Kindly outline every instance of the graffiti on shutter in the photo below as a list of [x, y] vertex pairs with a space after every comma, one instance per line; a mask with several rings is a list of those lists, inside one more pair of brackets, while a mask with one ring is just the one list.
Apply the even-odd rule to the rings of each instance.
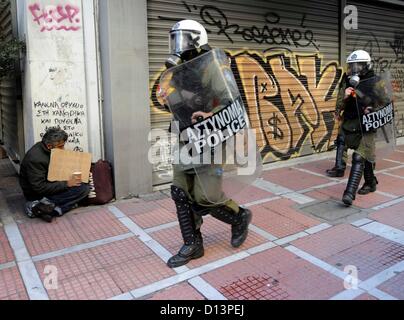
[[[287, 54], [261, 55], [254, 53], [245, 52], [236, 54], [229, 53], [236, 78], [241, 80], [240, 90], [243, 95], [252, 126], [257, 130], [257, 142], [263, 157], [273, 156], [279, 159], [288, 159], [300, 155], [303, 146], [308, 140], [314, 151], [318, 152], [328, 150], [336, 137], [338, 129], [333, 120], [336, 102], [336, 92], [342, 73], [337, 63], [333, 62], [324, 65], [320, 55], [296, 55], [292, 57]], [[158, 78], [153, 86], [152, 95], [153, 107], [164, 113], [163, 103], [157, 96]]]

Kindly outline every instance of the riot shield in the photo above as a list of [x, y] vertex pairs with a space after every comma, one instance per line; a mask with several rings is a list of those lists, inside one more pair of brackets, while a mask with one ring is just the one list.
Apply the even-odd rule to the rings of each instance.
[[255, 181], [260, 175], [262, 171], [262, 159], [257, 146], [255, 134], [250, 128], [249, 120], [235, 79], [230, 66], [230, 62], [224, 51], [218, 49], [214, 49], [190, 61], [168, 70], [161, 76], [159, 94], [173, 114], [173, 122], [170, 129], [178, 135], [178, 142], [173, 149], [173, 162], [176, 169], [195, 175], [198, 191], [202, 191], [207, 201], [206, 205], [213, 205], [222, 204], [239, 193]]
[[396, 134], [394, 118], [394, 109], [392, 84], [389, 72], [384, 72], [379, 75], [360, 81], [353, 94], [355, 99], [357, 110], [360, 120], [360, 127], [362, 138], [359, 146], [356, 151], [364, 158], [372, 163], [378, 160], [385, 158], [395, 150], [396, 144]]

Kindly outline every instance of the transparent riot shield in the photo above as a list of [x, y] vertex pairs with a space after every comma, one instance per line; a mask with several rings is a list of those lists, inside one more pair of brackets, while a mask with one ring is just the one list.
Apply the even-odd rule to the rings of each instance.
[[195, 175], [194, 193], [203, 194], [203, 204], [208, 205], [222, 204], [243, 190], [259, 177], [262, 171], [262, 159], [257, 146], [255, 134], [250, 128], [249, 120], [235, 79], [231, 69], [229, 60], [224, 51], [218, 49], [214, 49], [190, 61], [168, 70], [161, 76], [159, 94], [172, 113], [174, 121], [171, 126], [171, 130], [178, 135], [178, 142], [173, 151], [173, 158], [175, 169], [185, 171], [191, 175]]
[[396, 144], [396, 135], [394, 116], [394, 109], [392, 84], [389, 72], [384, 72], [379, 75], [360, 81], [353, 94], [356, 102], [357, 111], [360, 117], [361, 125], [360, 127], [362, 138], [358, 148], [356, 152], [368, 161], [373, 162], [385, 158], [395, 150]]

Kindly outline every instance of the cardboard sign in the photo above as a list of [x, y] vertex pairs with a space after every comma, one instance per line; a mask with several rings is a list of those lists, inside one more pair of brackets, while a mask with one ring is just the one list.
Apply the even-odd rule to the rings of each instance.
[[72, 179], [74, 173], [81, 173], [82, 181], [84, 183], [88, 183], [89, 179], [92, 157], [91, 153], [83, 153], [65, 150], [53, 149], [51, 153], [51, 158], [48, 175], [48, 181], [52, 182], [61, 181], [67, 181]]

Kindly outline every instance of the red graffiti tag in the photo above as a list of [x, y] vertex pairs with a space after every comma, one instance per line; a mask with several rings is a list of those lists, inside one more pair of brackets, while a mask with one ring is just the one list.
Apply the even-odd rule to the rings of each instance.
[[36, 3], [37, 4], [30, 5], [29, 9], [33, 17], [33, 21], [38, 24], [41, 28], [40, 32], [56, 30], [75, 31], [80, 30], [81, 26], [81, 21], [79, 16], [80, 10], [77, 6], [74, 6], [69, 4], [62, 6], [63, 5], [53, 6], [48, 6], [41, 8], [40, 4]]

